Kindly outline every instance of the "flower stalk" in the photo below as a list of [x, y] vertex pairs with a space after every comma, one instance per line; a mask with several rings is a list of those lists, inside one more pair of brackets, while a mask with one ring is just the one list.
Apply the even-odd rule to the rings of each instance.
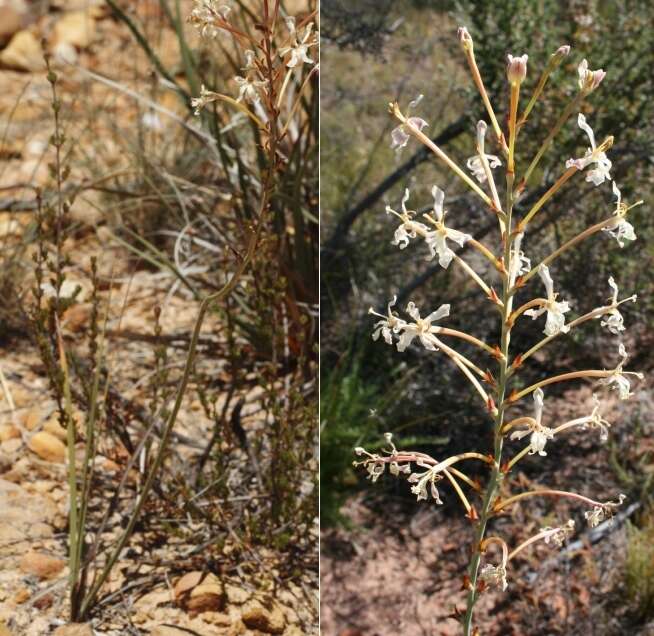
[[[545, 397], [542, 388], [557, 383], [589, 378], [617, 391], [621, 400], [631, 397], [629, 376], [643, 377], [638, 373], [622, 370], [629, 356], [621, 342], [618, 347], [621, 360], [612, 370], [582, 370], [546, 377], [518, 391], [513, 385], [524, 363], [555, 338], [594, 318], [602, 318], [601, 324], [611, 335], [619, 335], [626, 329], [619, 308], [624, 302], [637, 300], [635, 295], [619, 300], [617, 282], [611, 277], [607, 280], [612, 291], [610, 302], [566, 323], [571, 307], [567, 300], [561, 300], [548, 265], [589, 236], [606, 231], [622, 245], [637, 238], [632, 225], [625, 220], [627, 208], [615, 183], [612, 188], [618, 202], [612, 216], [593, 225], [566, 242], [534, 267], [523, 251], [523, 240], [534, 217], [576, 173], [584, 171], [586, 181], [598, 187], [610, 179], [611, 162], [606, 155], [614, 140], [609, 136], [597, 147], [593, 131], [583, 115], [578, 114], [578, 127], [588, 135], [590, 145], [583, 157], [566, 160], [566, 170], [522, 218], [515, 218], [515, 202], [557, 133], [588, 94], [597, 88], [604, 76], [604, 71], [589, 71], [585, 60], [578, 66], [580, 92], [564, 109], [516, 188], [516, 143], [518, 134], [542, 94], [548, 77], [570, 50], [564, 45], [551, 57], [523, 114], [518, 118], [520, 87], [527, 74], [527, 55], [508, 57], [507, 77], [510, 85], [509, 112], [506, 142], [475, 61], [472, 39], [464, 27], [457, 32], [473, 77], [506, 160], [506, 197], [502, 207], [492, 169], [502, 165], [499, 158], [485, 153], [486, 122], [477, 123], [477, 154], [465, 164], [479, 183], [488, 182], [490, 197], [421, 131], [428, 124], [420, 118], [403, 116], [397, 104], [391, 104], [391, 112], [401, 123], [393, 132], [393, 147], [401, 148], [413, 137], [432, 150], [497, 215], [501, 243], [496, 252], [469, 235], [445, 226], [444, 192], [433, 185], [434, 211], [423, 216], [435, 230], [414, 219], [416, 213], [405, 208], [410, 194], [406, 191], [400, 212], [387, 208], [402, 223], [395, 231], [393, 243], [403, 250], [418, 236], [426, 241], [432, 258], [438, 253], [440, 266], [446, 269], [454, 259], [482, 290], [499, 313], [500, 344], [492, 346], [471, 334], [432, 323], [450, 315], [450, 305], [446, 303], [423, 319], [413, 301], [405, 309], [414, 321], [406, 321], [393, 311], [396, 298], [389, 303], [386, 315], [371, 311], [380, 318], [374, 325], [373, 340], [380, 338], [403, 354], [412, 342], [419, 342], [427, 351], [445, 353], [460, 370], [484, 404], [492, 423], [492, 448], [488, 453], [471, 450], [439, 461], [421, 452], [396, 450], [390, 432], [385, 437], [391, 448], [374, 455], [358, 447], [356, 453], [367, 457], [354, 465], [365, 465], [370, 479], [375, 482], [387, 468], [393, 476], [405, 474], [417, 499], [442, 503], [436, 484], [443, 480], [450, 484], [475, 530], [464, 587], [467, 592], [465, 612], [454, 612], [461, 621], [464, 636], [479, 634], [474, 622], [475, 607], [481, 594], [492, 586], [507, 590], [507, 565], [516, 556], [539, 540], [559, 548], [573, 531], [574, 522], [543, 529], [511, 550], [499, 536], [486, 536], [491, 520], [508, 506], [538, 496], [565, 497], [591, 508], [584, 514], [590, 526], [610, 517], [623, 498], [606, 504], [569, 491], [548, 489], [523, 492], [500, 499], [501, 486], [517, 462], [528, 454], [537, 457], [546, 456], [545, 445], [558, 434], [570, 430], [599, 429], [601, 442], [607, 439], [609, 424], [600, 414], [600, 404], [595, 394], [592, 414], [571, 420], [553, 428], [544, 423]], [[523, 354], [513, 355], [511, 349], [512, 330], [521, 315], [539, 319], [545, 313], [545, 336]], [[464, 261], [447, 246], [447, 240], [463, 245], [467, 242], [497, 270], [502, 285], [496, 289], [483, 279], [470, 262]], [[475, 345], [478, 354], [490, 354], [499, 367], [493, 373], [447, 345], [440, 338], [450, 336]], [[483, 486], [454, 467], [469, 459], [481, 460], [488, 468], [488, 478]], [[537, 272], [547, 295], [532, 297], [513, 310], [515, 296], [523, 291]], [[507, 417], [508, 409], [531, 393], [534, 400], [534, 416]], [[529, 444], [507, 461], [502, 458], [506, 443], [529, 436]], [[502, 551], [499, 564], [489, 563], [486, 551], [492, 545], [499, 545]], [[476, 505], [461, 485], [468, 485], [482, 500]]]

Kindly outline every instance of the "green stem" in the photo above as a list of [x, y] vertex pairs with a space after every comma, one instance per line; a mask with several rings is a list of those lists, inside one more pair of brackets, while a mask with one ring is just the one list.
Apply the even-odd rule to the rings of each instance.
[[[501, 477], [501, 460], [503, 441], [502, 430], [504, 422], [505, 398], [508, 380], [507, 363], [509, 356], [510, 337], [511, 327], [508, 319], [511, 313], [512, 305], [512, 298], [509, 293], [510, 289], [510, 282], [509, 277], [505, 275], [502, 279], [502, 324], [500, 350], [503, 355], [499, 362], [499, 374], [497, 394], [498, 402], [498, 408], [494, 423], [494, 465], [486, 491], [473, 545], [473, 553], [468, 572], [470, 584], [467, 600], [466, 612], [463, 620], [464, 636], [472, 636], [472, 622], [475, 604], [478, 599], [477, 585], [481, 553], [480, 549], [497, 494]], [[511, 262], [511, 222], [513, 202], [513, 189], [514, 173], [507, 172], [507, 187], [506, 224], [504, 236], [504, 258], [505, 268], [510, 272]]]

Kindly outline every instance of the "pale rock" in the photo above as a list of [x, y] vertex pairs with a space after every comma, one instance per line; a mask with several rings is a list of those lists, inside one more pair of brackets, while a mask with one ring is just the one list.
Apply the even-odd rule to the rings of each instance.
[[3, 45], [10, 40], [13, 35], [24, 27], [25, 23], [25, 15], [18, 7], [3, 3], [0, 6], [0, 45]]
[[3, 442], [13, 439], [21, 437], [20, 431], [12, 424], [0, 424], [0, 441]]
[[8, 455], [12, 455], [20, 449], [22, 445], [22, 439], [18, 438], [13, 438], [5, 441], [0, 444], [0, 448], [1, 448], [3, 452], [7, 453]]
[[60, 424], [56, 416], [47, 421], [43, 426], [43, 431], [44, 431], [65, 442], [67, 438], [67, 431]]
[[71, 623], [69, 624], [58, 627], [53, 634], [53, 636], [94, 636], [93, 629], [89, 623]]
[[79, 10], [66, 13], [57, 21], [54, 27], [54, 45], [55, 49], [62, 44], [67, 44], [79, 49], [85, 49], [92, 43], [95, 35], [95, 22], [88, 11], [84, 10]]
[[272, 604], [269, 609], [256, 599], [248, 602], [241, 612], [241, 617], [243, 622], [248, 628], [258, 630], [267, 634], [283, 634], [286, 622], [283, 612], [277, 604]]
[[203, 577], [203, 572], [199, 571], [192, 571], [194, 572], [189, 572], [184, 575], [175, 583], [174, 590], [175, 598], [177, 599], [187, 592], [193, 589], [199, 584]]
[[16, 236], [20, 235], [22, 229], [20, 223], [14, 219], [8, 218], [0, 220], [0, 237]]
[[231, 627], [233, 620], [230, 615], [225, 613], [212, 611], [203, 612], [197, 616], [198, 618], [207, 623], [220, 627]]
[[191, 612], [220, 611], [224, 609], [226, 600], [223, 586], [219, 579], [214, 575], [210, 573], [201, 583], [192, 589], [190, 596], [186, 604], [187, 609]]
[[43, 50], [39, 41], [29, 30], [23, 30], [18, 32], [14, 35], [5, 49], [0, 54], [0, 65], [20, 71], [35, 72], [41, 71], [45, 68], [45, 64], [43, 56]]
[[304, 636], [305, 632], [297, 625], [289, 625], [284, 632], [283, 636]]
[[31, 592], [29, 588], [25, 587], [20, 587], [15, 593], [12, 599], [14, 603], [19, 604], [25, 603], [31, 596]]
[[149, 636], [188, 636], [188, 631], [179, 629], [166, 625], [160, 625], [155, 627], [150, 631]]
[[251, 595], [245, 590], [239, 586], [230, 584], [226, 584], [225, 589], [229, 603], [237, 605], [243, 605], [250, 599]]
[[66, 454], [66, 447], [61, 440], [50, 433], [42, 431], [33, 435], [30, 439], [28, 445], [31, 450], [44, 460], [56, 463], [64, 463]]
[[35, 576], [42, 580], [51, 579], [55, 577], [64, 569], [66, 562], [62, 559], [45, 554], [33, 551], [29, 551], [20, 559], [19, 567], [24, 573]]
[[25, 631], [20, 632], [21, 636], [43, 636], [50, 632], [50, 621], [49, 617], [41, 615], [35, 617]]
[[43, 413], [41, 409], [37, 407], [31, 407], [25, 414], [22, 421], [25, 428], [30, 431], [34, 430], [40, 423], [43, 418]]

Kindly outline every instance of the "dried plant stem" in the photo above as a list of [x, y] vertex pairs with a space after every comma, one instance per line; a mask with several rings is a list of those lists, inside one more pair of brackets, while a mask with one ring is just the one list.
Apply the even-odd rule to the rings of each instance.
[[82, 602], [80, 613], [83, 618], [92, 606], [100, 589], [103, 585], [131, 535], [152, 487], [155, 478], [160, 470], [168, 445], [190, 378], [195, 359], [196, 350], [205, 315], [209, 308], [214, 302], [225, 299], [233, 290], [246, 270], [255, 254], [263, 228], [270, 198], [270, 183], [265, 183], [257, 226], [252, 231], [246, 252], [231, 278], [220, 290], [208, 296], [202, 301], [194, 327], [181, 380], [178, 387], [173, 407], [164, 427], [163, 433], [152, 465], [145, 479], [139, 496], [125, 528], [100, 573]]
[[[580, 324], [594, 318], [597, 318], [608, 313], [613, 309], [617, 307], [619, 303], [598, 308], [581, 316], [570, 322], [567, 326], [571, 329]], [[543, 339], [537, 343], [526, 352], [518, 357], [519, 363], [522, 364], [526, 359], [530, 357], [540, 349], [555, 338], [563, 333], [560, 331]], [[515, 360], [512, 364], [512, 369], [514, 368]]]
[[517, 124], [519, 133], [520, 128], [525, 124], [533, 108], [543, 91], [547, 81], [552, 72], [559, 66], [563, 58], [554, 54], [550, 58], [546, 67], [542, 72], [536, 87], [526, 107]]
[[491, 291], [489, 287], [474, 270], [469, 264], [456, 254], [454, 254], [454, 258], [464, 270], [470, 277], [484, 292], [489, 298], [491, 295]]
[[531, 497], [540, 496], [563, 497], [577, 500], [592, 506], [602, 506], [602, 503], [579, 494], [567, 491], [548, 489], [537, 490], [524, 492], [498, 502], [496, 504], [493, 509], [496, 513], [514, 503], [523, 499]]
[[514, 394], [506, 400], [508, 404], [513, 404], [525, 396], [539, 388], [551, 384], [574, 379], [583, 378], [605, 378], [616, 372], [613, 370], [584, 370], [580, 371], [571, 372], [547, 378], [526, 388], [521, 391]]
[[[576, 236], [566, 242], [560, 247], [544, 259], [537, 265], [533, 267], [530, 271], [520, 278], [520, 286], [522, 286], [537, 273], [541, 265], [548, 265], [566, 251], [581, 241], [606, 228], [616, 223], [616, 216], [614, 215], [586, 229]], [[511, 290], [511, 295], [517, 291], [517, 286]]]
[[466, 58], [475, 84], [479, 92], [491, 122], [498, 143], [501, 147], [504, 154], [508, 152], [505, 139], [499, 124], [478, 68], [474, 54], [474, 49], [471, 47], [465, 49]]
[[[520, 190], [524, 188], [533, 172], [555, 137], [574, 111], [578, 109], [584, 97], [583, 93], [579, 92], [567, 105], [552, 129], [550, 131], [526, 171], [518, 187]], [[527, 115], [523, 115], [524, 120]]]
[[508, 554], [507, 561], [508, 561], [515, 557], [521, 551], [539, 540], [544, 539], [554, 534], [558, 531], [558, 527], [553, 529], [546, 529], [531, 537], [518, 546], [512, 551]]
[[536, 214], [552, 197], [578, 170], [577, 166], [572, 166], [566, 170], [566, 171], [543, 195], [534, 205], [523, 219], [517, 224], [515, 232], [518, 233], [523, 233], [527, 225], [533, 218]]
[[428, 148], [442, 161], [459, 177], [463, 180], [466, 185], [472, 190], [495, 212], [499, 214], [495, 209], [493, 203], [489, 197], [458, 165], [425, 134], [416, 127], [411, 124], [401, 112], [397, 104], [391, 104], [391, 113], [405, 126], [406, 131], [417, 139]]
[[491, 346], [467, 333], [445, 327], [437, 326], [432, 328], [432, 333], [459, 338], [471, 343], [492, 355], [495, 355], [495, 350]]

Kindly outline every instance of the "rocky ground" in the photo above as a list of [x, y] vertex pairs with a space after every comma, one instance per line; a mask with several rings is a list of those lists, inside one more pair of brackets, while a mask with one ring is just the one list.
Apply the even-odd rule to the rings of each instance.
[[[456, 607], [465, 608], [462, 580], [468, 561], [471, 527], [453, 501], [454, 495], [448, 491], [444, 506], [418, 505], [406, 495], [406, 483], [380, 492], [382, 487], [365, 482], [363, 491], [351, 497], [342, 511], [351, 521], [353, 527], [324, 530], [321, 545], [321, 630], [327, 636], [386, 636], [391, 634], [457, 636], [461, 628], [451, 617]], [[589, 530], [580, 509], [567, 501], [535, 499], [516, 506], [493, 522], [492, 529], [513, 547], [546, 526], [553, 526], [574, 518], [577, 531], [563, 552], [543, 543], [525, 551], [508, 569], [508, 588], [505, 594], [495, 589], [485, 592], [478, 605], [477, 623], [483, 636], [539, 636], [546, 635], [643, 636], [654, 634], [654, 624], [649, 617], [634, 619], [634, 608], [624, 585], [628, 547], [627, 520], [635, 521], [643, 507], [637, 491], [633, 492], [612, 524], [606, 524], [597, 535]], [[646, 460], [641, 468], [645, 476], [651, 472], [651, 432], [654, 425], [648, 389], [641, 389], [635, 402], [627, 407], [612, 401], [606, 419], [623, 422], [612, 427], [613, 442], [601, 445], [596, 432], [578, 433], [548, 444], [548, 457], [529, 456], [505, 488], [513, 493], [540, 487], [570, 490], [601, 499], [612, 498], [629, 486], [616, 475], [610, 455], [617, 452], [623, 462], [630, 453]], [[590, 387], [567, 392], [556, 405], [547, 403], [561, 417], [573, 417], [572, 413], [590, 402]], [[643, 428], [634, 438], [634, 429]]]
[[[317, 633], [317, 557], [289, 564], [286, 554], [246, 542], [232, 531], [183, 518], [167, 503], [154, 501], [109, 580], [91, 621], [83, 625], [67, 625], [67, 518], [66, 434], [59, 424], [44, 368], [24, 331], [16, 308], [17, 335], [1, 339], [0, 355], [0, 636], [178, 635], [277, 634], [296, 635]], [[44, 71], [43, 51], [50, 53], [60, 78], [66, 134], [77, 141], [70, 182], [78, 185], [130, 170], [124, 161], [129, 136], [144, 130], [151, 152], [168, 152], [188, 125], [186, 111], [172, 91], [153, 88], [150, 67], [125, 26], [113, 19], [103, 0], [0, 0], [0, 241], [6, 272], [10, 261], [26, 298], [33, 281], [28, 237], [33, 230], [34, 188], [48, 186], [48, 141], [52, 132], [51, 95]], [[77, 199], [70, 215], [83, 228], [65, 248], [74, 259], [67, 278], [83, 287], [77, 303], [64, 315], [65, 340], [73, 345], [86, 328], [90, 312], [88, 273], [91, 255], [100, 255], [100, 277], [110, 281], [102, 300], [109, 302], [108, 341], [116, 374], [115, 387], [125, 399], [140, 405], [144, 395], [143, 359], [153, 352], [142, 334], [150, 330], [154, 305], [163, 306], [162, 328], [179, 352], [184, 351], [199, 305], [173, 289], [174, 279], [165, 273], [131, 266], [126, 248], [109, 240], [111, 211], [103, 209], [98, 192], [88, 188]], [[181, 472], [201, 451], [212, 430], [197, 398], [188, 398], [180, 416], [175, 454], [165, 470]], [[151, 32], [164, 64], [174, 67], [179, 62], [174, 33], [161, 27], [161, 8], [156, 0], [128, 4], [132, 15]], [[102, 446], [94, 464], [99, 485], [92, 495], [91, 514], [100, 515], [103, 503], [114, 492], [124, 459], [118, 446]], [[254, 381], [244, 409], [243, 425], [249, 435], [265, 426]], [[201, 334], [208, 344], [219, 340], [220, 326], [209, 317]], [[103, 538], [110, 544], [120, 531], [121, 515], [110, 518]], [[141, 478], [137, 470], [129, 475], [126, 506], [130, 505]], [[219, 375], [221, 362], [211, 361]]]

